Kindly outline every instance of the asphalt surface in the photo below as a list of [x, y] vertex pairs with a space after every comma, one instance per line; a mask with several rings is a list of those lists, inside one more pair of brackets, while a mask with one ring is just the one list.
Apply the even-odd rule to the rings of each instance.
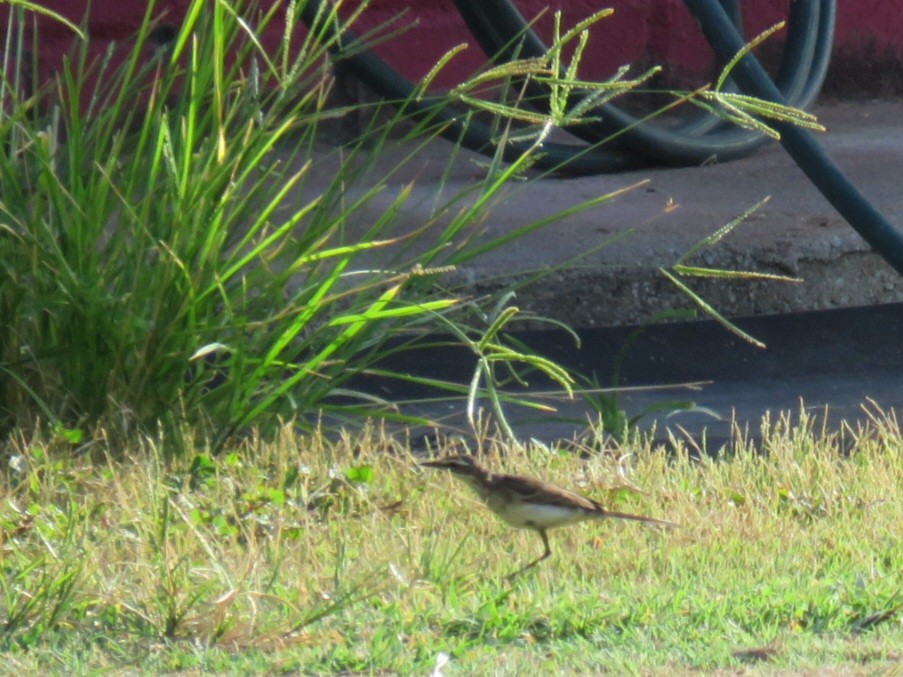
[[[818, 431], [853, 431], [873, 418], [881, 419], [903, 408], [903, 359], [903, 303], [877, 306], [736, 319], [739, 326], [766, 344], [765, 349], [752, 346], [712, 321], [676, 323], [643, 327], [637, 337], [634, 327], [597, 328], [580, 331], [580, 348], [566, 333], [551, 331], [519, 332], [517, 338], [578, 374], [596, 379], [601, 386], [610, 386], [617, 366], [622, 387], [604, 392], [632, 417], [642, 415], [636, 425], [662, 442], [689, 437], [709, 451], [716, 451], [741, 431], [749, 440], [761, 437], [764, 416], [771, 426], [805, 420]], [[555, 408], [556, 412], [543, 414], [508, 405], [506, 413], [520, 438], [548, 442], [580, 436], [598, 417], [598, 409], [585, 397], [566, 398], [550, 384], [534, 376], [526, 390], [512, 391]], [[412, 374], [466, 383], [477, 363], [473, 355], [465, 349], [403, 353], [387, 366]], [[383, 397], [407, 403], [403, 410], [427, 416], [451, 431], [468, 432], [463, 402], [439, 403], [428, 401], [431, 391], [382, 382], [368, 384]], [[620, 349], [632, 335], [631, 348], [619, 357]]]

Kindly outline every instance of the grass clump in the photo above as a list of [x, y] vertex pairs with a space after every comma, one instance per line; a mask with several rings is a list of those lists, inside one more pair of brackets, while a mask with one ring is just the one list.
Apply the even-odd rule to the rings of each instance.
[[[223, 440], [236, 430], [285, 417], [310, 428], [324, 410], [338, 420], [393, 413], [388, 404], [352, 391], [348, 384], [380, 358], [386, 338], [451, 320], [459, 333], [476, 342], [488, 325], [469, 324], [460, 296], [436, 284], [455, 262], [472, 255], [467, 239], [503, 186], [530, 158], [436, 206], [435, 217], [414, 233], [397, 233], [398, 214], [412, 192], [409, 184], [377, 208], [389, 178], [442, 130], [407, 118], [403, 109], [368, 111], [369, 125], [344, 147], [324, 148], [322, 127], [347, 111], [326, 106], [333, 80], [326, 58], [333, 39], [315, 29], [299, 39], [297, 5], [289, 5], [283, 39], [274, 52], [262, 49], [260, 34], [278, 15], [232, 3], [195, 0], [171, 40], [159, 46], [152, 2], [134, 40], [94, 60], [86, 37], [47, 87], [27, 78], [38, 70], [26, 49], [33, 25], [26, 5], [10, 10], [3, 62], [15, 65], [0, 81], [0, 97], [6, 104], [0, 135], [0, 432], [41, 418], [66, 435], [104, 422], [104, 427], [207, 425]], [[374, 159], [392, 142], [407, 148], [397, 167], [374, 171]]]
[[[538, 545], [533, 533], [510, 530], [448, 477], [422, 472], [404, 445], [375, 431], [334, 441], [284, 428], [277, 440], [248, 439], [215, 460], [204, 443], [143, 437], [126, 454], [101, 444], [92, 451], [98, 463], [76, 458], [40, 434], [18, 440], [2, 487], [3, 601], [2, 640], [8, 664], [30, 671], [63, 664], [69, 669], [361, 671], [425, 672], [448, 659], [448, 674], [477, 668], [512, 674], [541, 668], [580, 672], [732, 669], [756, 661], [769, 670], [827, 667], [866, 671], [900, 665], [903, 551], [900, 542], [903, 440], [894, 420], [881, 420], [876, 427], [839, 437], [779, 423], [766, 428], [760, 449], [739, 439], [731, 456], [701, 459], [680, 448], [672, 455], [641, 441], [615, 455], [583, 446], [584, 462], [562, 448], [513, 448], [487, 439], [483, 448], [493, 468], [540, 476], [599, 498], [610, 507], [668, 518], [682, 527], [668, 532], [615, 523], [587, 524], [554, 532], [555, 557], [509, 586], [503, 576]], [[188, 444], [180, 462], [163, 462], [165, 445]]]

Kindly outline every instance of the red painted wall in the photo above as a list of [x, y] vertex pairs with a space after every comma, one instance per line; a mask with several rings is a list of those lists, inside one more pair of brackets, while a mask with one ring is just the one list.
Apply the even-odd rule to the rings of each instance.
[[[684, 73], [706, 68], [709, 62], [709, 52], [681, 0], [554, 0], [517, 0], [522, 14], [532, 18], [547, 8], [563, 11], [566, 26], [606, 5], [615, 8], [615, 14], [594, 27], [582, 76], [603, 78], [624, 62], [660, 63]], [[373, 0], [359, 23], [360, 31], [372, 29], [396, 18], [396, 25], [408, 26], [403, 36], [378, 47], [377, 51], [406, 76], [419, 79], [450, 47], [472, 40], [450, 0]], [[839, 0], [836, 51], [854, 55], [858, 49], [884, 50], [903, 59], [903, 15], [898, 0]], [[93, 0], [88, 24], [93, 52], [101, 55], [110, 41], [126, 39], [139, 25], [147, 4], [136, 0]], [[68, 30], [48, 19], [39, 20], [42, 72], [58, 69], [63, 54], [72, 48], [73, 38]], [[756, 34], [785, 16], [790, 0], [743, 0], [748, 35]], [[456, 58], [439, 81], [445, 86], [455, 83], [477, 68], [486, 58], [476, 46]], [[44, 0], [41, 4], [80, 23], [89, 3], [72, 0]], [[157, 0], [155, 14], [177, 25], [191, 0]], [[536, 25], [540, 33], [550, 34], [551, 14], [548, 10]], [[274, 25], [265, 38], [269, 44], [277, 44], [282, 28]], [[0, 23], [5, 31], [9, 5], [0, 3]]]
[[[646, 62], [689, 71], [705, 69], [709, 64], [710, 53], [707, 46], [682, 0], [517, 0], [516, 5], [525, 17], [532, 18], [545, 12], [536, 25], [542, 35], [551, 35], [552, 13], [561, 9], [566, 27], [605, 7], [613, 8], [615, 13], [592, 28], [588, 55], [584, 62], [587, 77], [604, 77], [624, 63]], [[419, 24], [405, 40], [382, 47], [380, 51], [400, 70], [411, 77], [422, 76], [441, 54], [456, 44], [473, 40], [455, 11], [451, 0], [425, 0], [415, 3], [404, 0], [373, 0], [370, 11], [374, 25], [413, 5], [417, 8], [407, 12], [419, 19]], [[851, 56], [863, 50], [886, 50], [903, 60], [903, 11], [898, 0], [838, 0], [835, 52]], [[786, 17], [791, 0], [742, 0], [747, 36], [754, 36]], [[475, 47], [461, 57], [449, 80], [458, 81], [482, 62], [484, 55]], [[779, 34], [772, 39], [779, 43], [783, 40]]]

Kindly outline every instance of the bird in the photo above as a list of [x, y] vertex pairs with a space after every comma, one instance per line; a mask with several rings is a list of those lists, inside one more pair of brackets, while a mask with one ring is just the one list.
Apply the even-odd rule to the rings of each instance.
[[419, 463], [424, 467], [447, 470], [470, 486], [490, 510], [511, 526], [536, 531], [542, 540], [544, 548], [542, 555], [505, 577], [510, 581], [551, 556], [552, 552], [547, 533], [549, 529], [588, 520], [613, 518], [640, 522], [661, 527], [678, 527], [675, 523], [643, 516], [608, 510], [598, 502], [547, 482], [522, 476], [493, 473], [479, 465], [473, 457], [461, 454], [449, 456]]

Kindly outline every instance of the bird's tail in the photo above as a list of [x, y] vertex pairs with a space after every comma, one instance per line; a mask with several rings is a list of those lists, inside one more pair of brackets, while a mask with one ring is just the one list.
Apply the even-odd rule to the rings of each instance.
[[671, 522], [643, 516], [620, 512], [605, 510], [604, 515], [600, 515], [605, 518], [613, 518], [641, 522], [664, 527], [678, 527], [678, 524]]

